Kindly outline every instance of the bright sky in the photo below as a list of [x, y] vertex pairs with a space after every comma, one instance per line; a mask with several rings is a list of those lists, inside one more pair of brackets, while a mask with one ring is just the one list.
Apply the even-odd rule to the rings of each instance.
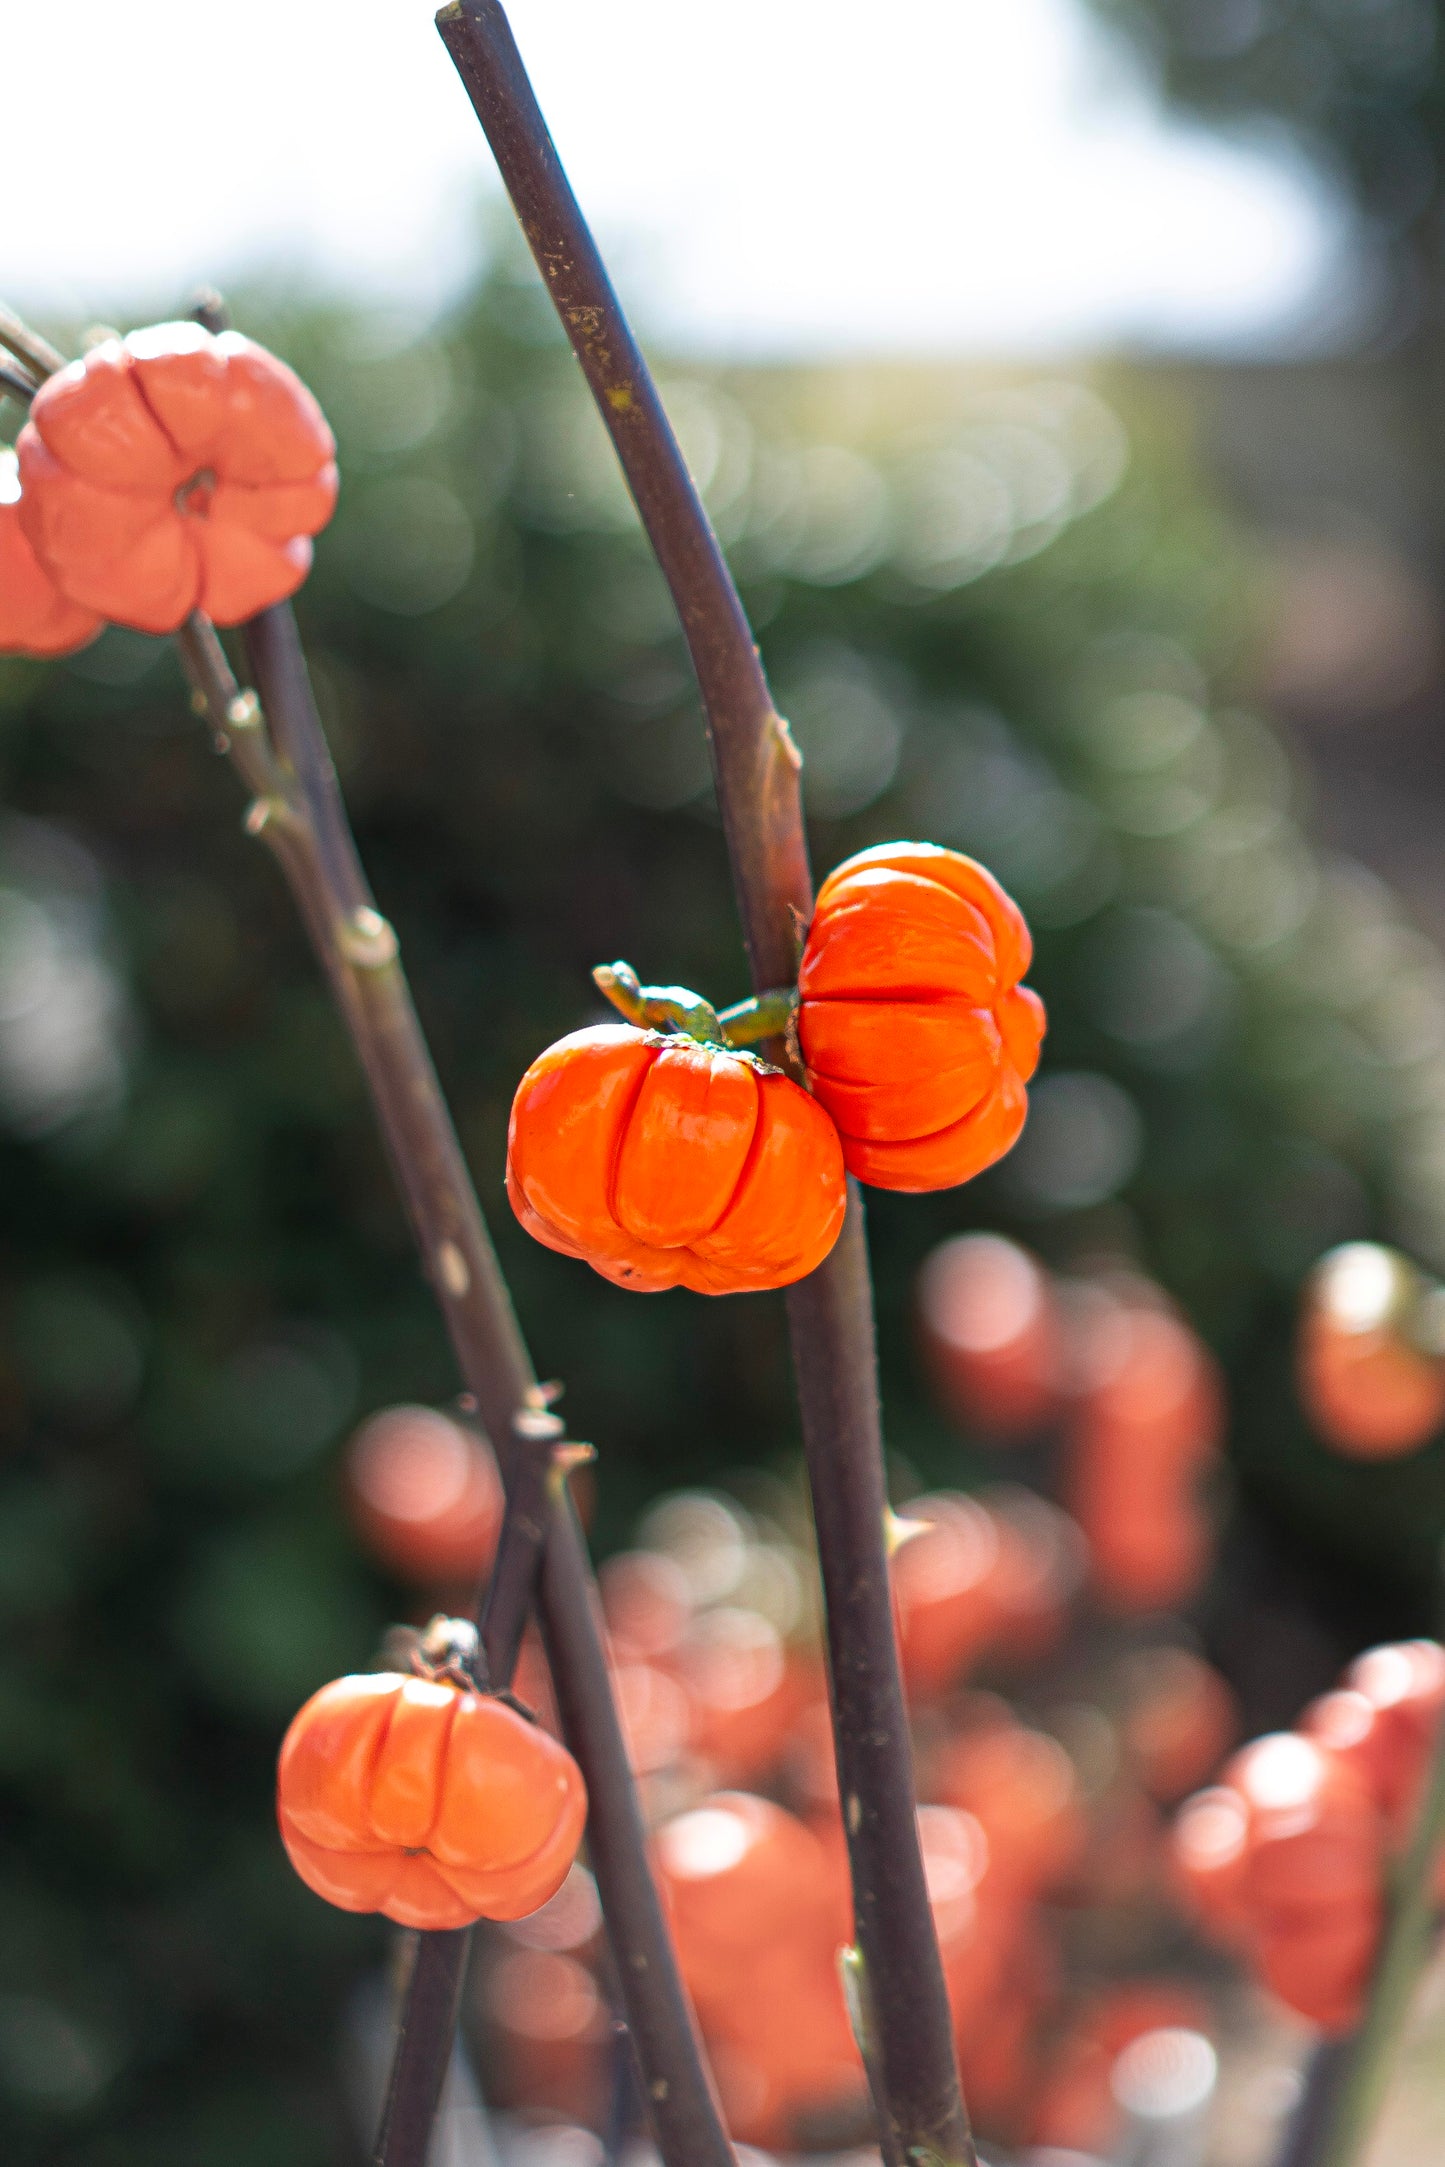
[[[512, 23], [582, 203], [613, 248], [624, 291], [649, 327], [701, 348], [786, 355], [897, 350], [1043, 352], [1119, 344], [1249, 348], [1298, 331], [1345, 278], [1340, 230], [1306, 179], [1258, 151], [1225, 144], [1162, 115], [1076, 0], [597, 0], [511, 0]], [[176, 308], [192, 284], [267, 263], [431, 302], [463, 273], [495, 171], [423, 0], [246, 0], [238, 7], [183, 0], [69, 0], [62, 27], [50, 7], [10, 11], [4, 146], [9, 213], [0, 232], [0, 294], [90, 319], [127, 305]]]

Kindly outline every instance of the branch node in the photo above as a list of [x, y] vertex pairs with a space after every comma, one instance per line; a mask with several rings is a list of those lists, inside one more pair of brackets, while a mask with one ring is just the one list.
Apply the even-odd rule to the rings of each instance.
[[801, 773], [804, 764], [803, 757], [786, 719], [774, 710], [771, 720], [772, 735], [779, 750], [795, 775]]
[[513, 1423], [514, 1432], [523, 1443], [535, 1446], [553, 1441], [560, 1442], [565, 1436], [565, 1425], [561, 1418], [545, 1408], [525, 1406], [516, 1413]]
[[[355, 967], [369, 970], [384, 968], [397, 960], [399, 947], [395, 931], [381, 913], [368, 906], [361, 906], [349, 913], [338, 930], [338, 945], [345, 960]], [[465, 1271], [465, 1261], [457, 1251], [457, 1258]]]
[[471, 1273], [464, 1253], [455, 1242], [443, 1239], [436, 1251], [437, 1276], [443, 1290], [451, 1299], [460, 1300], [468, 1293], [471, 1283]]
[[244, 817], [243, 828], [246, 835], [254, 839], [262, 836], [265, 830], [283, 815], [285, 809], [279, 800], [271, 797], [257, 797], [250, 805]]
[[237, 733], [260, 728], [263, 720], [259, 699], [254, 690], [246, 689], [228, 701], [225, 710], [225, 725], [231, 731]]

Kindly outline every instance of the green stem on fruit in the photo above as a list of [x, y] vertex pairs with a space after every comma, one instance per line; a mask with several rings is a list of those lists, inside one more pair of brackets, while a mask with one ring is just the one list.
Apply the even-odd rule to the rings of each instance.
[[642, 985], [631, 966], [620, 960], [610, 965], [598, 965], [592, 972], [594, 983], [607, 999], [630, 1022], [646, 1030], [670, 1029], [705, 1044], [722, 1045], [725, 1041], [719, 1017], [711, 1003], [683, 986]]
[[[920, 1854], [910, 1740], [894, 1635], [884, 1539], [886, 1509], [871, 1290], [860, 1196], [851, 1182], [847, 1220], [833, 1256], [786, 1295], [825, 1592], [835, 1742], [854, 1894], [856, 1940], [868, 1982], [880, 2143], [889, 2167], [925, 2160], [977, 2167], [960, 2089], [947, 1995]], [[528, 243], [610, 437], [681, 622], [701, 691], [717, 792], [755, 994], [762, 996], [792, 981], [813, 903], [796, 749], [774, 705], [741, 601], [646, 364], [567, 180], [499, 0], [448, 0], [436, 24], [490, 144]], [[783, 1036], [766, 1041], [767, 1058], [801, 1077], [798, 1051]]]
[[767, 989], [720, 1012], [718, 1019], [726, 1042], [734, 1047], [747, 1047], [761, 1043], [787, 1039], [795, 1023], [798, 1005], [798, 988], [790, 986]]

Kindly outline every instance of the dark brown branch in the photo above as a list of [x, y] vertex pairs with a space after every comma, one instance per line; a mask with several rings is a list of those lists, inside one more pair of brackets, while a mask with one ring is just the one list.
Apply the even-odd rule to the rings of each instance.
[[[909, 1735], [898, 1671], [884, 1533], [886, 1510], [869, 1261], [861, 1200], [852, 1183], [843, 1233], [825, 1265], [788, 1291], [787, 1308], [825, 1597], [840, 1795], [852, 1861], [856, 1942], [862, 1957], [861, 1989], [872, 2060], [902, 2154], [916, 2161], [921, 2148], [945, 2159], [972, 2159], [956, 2073], [952, 2026], [919, 1849]], [[937, 1970], [937, 1993], [927, 1992], [928, 1958]]]
[[568, 1471], [592, 1458], [591, 1447], [566, 1444], [564, 1426], [558, 1417], [542, 1409], [528, 1409], [513, 1422], [521, 1448], [514, 1456], [501, 1535], [480, 1618], [481, 1648], [486, 1668], [485, 1682], [495, 1693], [511, 1689], [527, 1621], [533, 1608], [551, 1515], [560, 1504]]
[[801, 820], [797, 753], [775, 709], [744, 611], [652, 381], [551, 142], [502, 10], [488, 0], [469, 0], [441, 10], [437, 24], [494, 152], [525, 234], [612, 438], [654, 550], [675, 598], [704, 699], [725, 831], [738, 878], [745, 936], [756, 987], [790, 983], [796, 974], [795, 909], [804, 924], [811, 914], [812, 893]]
[[437, 2109], [452, 2058], [461, 1997], [473, 1932], [471, 1926], [411, 1934], [412, 1950], [379, 2134], [373, 2156], [374, 2167], [426, 2167]]
[[[305, 835], [298, 852], [288, 820], [277, 814], [253, 825], [274, 846], [297, 896], [360, 1057], [427, 1269], [469, 1389], [512, 1481], [516, 1462], [509, 1448], [518, 1415], [544, 1404], [410, 998], [392, 929], [374, 908], [345, 819], [289, 606], [281, 605], [247, 627], [248, 650], [277, 753], [295, 780]], [[645, 1831], [608, 1677], [586, 1549], [566, 1492], [553, 1501], [542, 1564], [540, 1617], [565, 1737], [584, 1774], [589, 1794], [588, 1844], [659, 2150], [669, 2167], [732, 2167], [732, 2153], [717, 2113], [647, 1859]], [[438, 2008], [437, 1955], [416, 1968], [417, 1990]], [[228, 708], [211, 719], [224, 730]]]
[[[502, 1460], [510, 1488], [517, 1478], [516, 1428], [545, 1405], [412, 1004], [392, 929], [376, 910], [349, 829], [290, 604], [263, 613], [247, 627], [247, 650], [265, 702], [240, 689], [210, 621], [195, 614], [176, 638], [196, 705], [253, 794], [247, 830], [269, 843], [288, 880], [371, 1087], [376, 1112], [464, 1378]], [[734, 2167], [647, 1859], [646, 1834], [608, 1675], [587, 1549], [565, 1486], [553, 1487], [541, 1571], [541, 1624], [564, 1734], [588, 1784], [588, 1844], [652, 2124], [665, 2167]], [[465, 1946], [447, 1935], [414, 1964], [401, 2031], [450, 2046]], [[397, 2112], [421, 2167], [437, 2096], [424, 2070]], [[0, 343], [25, 352], [43, 376], [64, 364], [64, 357], [0, 308]], [[227, 323], [221, 297], [208, 294], [195, 313], [214, 330]]]
[[[852, 1186], [846, 1228], [833, 1256], [787, 1299], [828, 1612], [835, 1738], [854, 1889], [860, 1999], [870, 2026], [868, 2052], [883, 2147], [888, 2160], [972, 2162], [975, 2156], [959, 2088], [948, 2005], [919, 1851], [909, 1733], [899, 1674], [887, 1578], [882, 1457], [871, 1293], [860, 1197]], [[742, 605], [647, 369], [563, 170], [498, 0], [455, 0], [438, 14], [438, 28], [490, 143], [520, 222], [609, 433], [680, 616], [703, 695], [716, 782], [756, 993], [788, 983], [796, 974], [798, 932], [813, 908], [795, 751], [775, 711]]]

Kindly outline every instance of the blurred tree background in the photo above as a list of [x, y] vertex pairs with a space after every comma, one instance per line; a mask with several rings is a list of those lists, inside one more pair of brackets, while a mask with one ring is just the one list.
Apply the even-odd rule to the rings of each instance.
[[1218, 123], [1272, 123], [1347, 193], [1369, 233], [1372, 267], [1391, 299], [1382, 327], [1385, 343], [1438, 346], [1443, 329], [1440, 141], [1445, 122], [1439, 67], [1440, 12], [1433, 0], [1095, 0], [1143, 46], [1170, 95]]
[[[117, 630], [61, 668], [0, 664], [0, 1174], [0, 1611], [0, 1763], [11, 1830], [0, 1892], [0, 2103], [6, 2160], [78, 2167], [296, 2167], [355, 2156], [333, 2073], [338, 2007], [383, 1933], [319, 1905], [287, 1871], [269, 1819], [273, 1751], [295, 1706], [328, 1675], [365, 1665], [406, 1598], [365, 1563], [339, 1502], [339, 1448], [359, 1416], [393, 1399], [446, 1401], [456, 1386], [351, 1063], [268, 857], [243, 837], [235, 779], [205, 743], [167, 645]], [[907, 1476], [966, 1484], [989, 1462], [931, 1406], [914, 1361], [910, 1288], [930, 1245], [967, 1225], [1006, 1227], [1058, 1265], [1132, 1257], [1179, 1298], [1227, 1366], [1237, 1495], [1205, 1630], [1250, 1700], [1249, 1641], [1312, 1616], [1324, 1651], [1286, 1706], [1253, 1692], [1259, 1723], [1282, 1718], [1370, 1633], [1419, 1629], [1445, 1498], [1440, 1448], [1382, 1469], [1332, 1459], [1309, 1434], [1290, 1388], [1290, 1331], [1300, 1276], [1329, 1243], [1378, 1234], [1445, 1263], [1445, 963], [1377, 877], [1311, 841], [1310, 785], [1250, 700], [1269, 595], [1250, 545], [1200, 481], [1181, 408], [1139, 383], [899, 366], [865, 371], [677, 373], [664, 384], [801, 745], [818, 868], [877, 838], [922, 834], [984, 857], [1030, 914], [1052, 1027], [1027, 1137], [1009, 1163], [962, 1193], [871, 1200], [890, 1444]], [[596, 1014], [589, 967], [615, 956], [729, 1002], [746, 988], [687, 658], [604, 441], [533, 279], [504, 258], [440, 326], [265, 293], [233, 297], [237, 319], [301, 368], [341, 439], [343, 502], [299, 603], [328, 727], [379, 901], [393, 919], [540, 1370], [565, 1377], [574, 1432], [599, 1442], [598, 1547], [614, 1546], [658, 1489], [790, 1460], [796, 1439], [779, 1302], [630, 1296], [526, 1240], [511, 1222], [500, 1181], [510, 1091], [541, 1046]]]

